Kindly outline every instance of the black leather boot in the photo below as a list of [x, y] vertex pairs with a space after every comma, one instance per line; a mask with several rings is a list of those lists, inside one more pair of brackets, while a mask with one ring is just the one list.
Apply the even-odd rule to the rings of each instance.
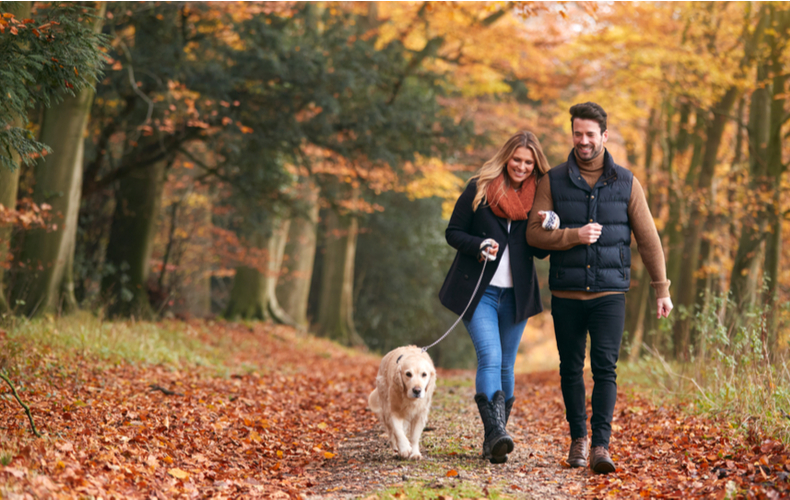
[[486, 395], [482, 393], [475, 395], [475, 401], [478, 407], [484, 427], [484, 433], [483, 454], [485, 458], [489, 459], [491, 463], [503, 463], [507, 461], [507, 454], [513, 451], [514, 445], [512, 440], [505, 429], [506, 411], [504, 396], [503, 391], [497, 391], [490, 402]]
[[505, 424], [507, 425], [515, 399], [515, 397], [511, 397], [511, 398], [505, 401]]

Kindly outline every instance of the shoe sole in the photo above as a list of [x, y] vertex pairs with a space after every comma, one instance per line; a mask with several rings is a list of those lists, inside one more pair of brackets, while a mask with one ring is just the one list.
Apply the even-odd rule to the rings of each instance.
[[503, 437], [498, 440], [492, 447], [492, 456], [506, 456], [507, 454], [512, 452], [514, 448], [514, 444], [511, 438], [507, 437]]
[[586, 467], [587, 465], [587, 463], [585, 459], [584, 461], [570, 462], [569, 460], [568, 464], [573, 468], [577, 468]]
[[596, 473], [601, 474], [605, 474], [610, 473], [615, 471], [616, 469], [613, 463], [607, 462], [601, 462], [597, 464], [591, 469]]

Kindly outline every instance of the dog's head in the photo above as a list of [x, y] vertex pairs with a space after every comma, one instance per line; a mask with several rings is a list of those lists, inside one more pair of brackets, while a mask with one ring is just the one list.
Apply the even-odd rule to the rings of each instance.
[[432, 394], [435, 387], [435, 382], [436, 374], [434, 366], [429, 356], [425, 353], [410, 353], [405, 355], [397, 362], [398, 366], [398, 374], [402, 384], [406, 397], [412, 399], [417, 399], [425, 397]]

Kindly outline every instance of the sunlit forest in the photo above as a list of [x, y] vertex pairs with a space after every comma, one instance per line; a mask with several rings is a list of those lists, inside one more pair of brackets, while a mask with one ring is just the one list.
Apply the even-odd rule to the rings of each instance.
[[[449, 213], [466, 180], [509, 135], [523, 129], [537, 133], [552, 166], [563, 161], [571, 147], [568, 108], [576, 102], [595, 101], [608, 110], [611, 135], [607, 147], [620, 164], [630, 169], [645, 187], [664, 247], [675, 310], [670, 322], [657, 323], [647, 274], [635, 258], [623, 349], [632, 362], [649, 353], [681, 361], [733, 349], [744, 337], [759, 342], [758, 355], [774, 361], [785, 351], [790, 287], [788, 232], [788, 87], [790, 11], [785, 3], [713, 2], [590, 3], [586, 2], [223, 3], [169, 2], [59, 4], [44, 2], [3, 2], [0, 23], [0, 163], [2, 309], [6, 315], [32, 317], [84, 310], [104, 318], [174, 318], [219, 317], [268, 320], [294, 326], [351, 345], [382, 351], [407, 343], [427, 345], [455, 320], [435, 297], [455, 252], [443, 239]], [[469, 366], [475, 357], [462, 330], [436, 348], [435, 358], [442, 366]], [[539, 262], [539, 276], [548, 309], [547, 262]]]
[[[790, 178], [790, 2], [136, 2], [0, 2], [0, 498], [376, 498], [678, 498], [781, 498], [790, 489]], [[659, 321], [656, 296], [635, 240], [619, 366], [613, 429], [610, 479], [564, 462], [569, 440], [551, 308], [548, 259], [535, 261], [544, 312], [528, 320], [516, 359], [516, 386], [504, 416], [516, 445], [508, 464], [479, 461], [483, 427], [472, 407], [477, 354], [462, 324], [429, 351], [440, 378], [420, 457], [408, 463], [393, 456], [368, 405], [382, 354], [402, 345], [429, 346], [458, 319], [437, 297], [456, 253], [444, 236], [453, 208], [471, 177], [518, 131], [535, 133], [552, 167], [565, 161], [573, 147], [569, 108], [589, 100], [608, 113], [608, 152], [643, 185], [662, 244], [674, 311]]]

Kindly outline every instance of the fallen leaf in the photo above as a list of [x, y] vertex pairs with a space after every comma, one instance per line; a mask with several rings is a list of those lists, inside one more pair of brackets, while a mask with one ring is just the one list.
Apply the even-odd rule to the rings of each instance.
[[189, 477], [188, 473], [178, 468], [173, 468], [168, 470], [168, 474], [178, 479], [185, 479]]

